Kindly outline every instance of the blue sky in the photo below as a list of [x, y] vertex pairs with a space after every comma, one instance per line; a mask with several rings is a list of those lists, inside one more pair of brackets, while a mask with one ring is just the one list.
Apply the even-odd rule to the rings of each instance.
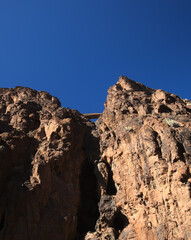
[[103, 111], [108, 88], [117, 82], [120, 75], [124, 75], [153, 88], [160, 88], [191, 100], [191, 0], [185, 0], [15, 0], [0, 0], [0, 87], [26, 86], [39, 90], [44, 90], [59, 98], [63, 107], [69, 107], [73, 109], [78, 109], [81, 113], [99, 112]]

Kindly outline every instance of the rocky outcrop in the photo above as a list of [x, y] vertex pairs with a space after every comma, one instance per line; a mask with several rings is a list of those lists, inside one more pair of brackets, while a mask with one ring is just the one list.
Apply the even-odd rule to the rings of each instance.
[[99, 205], [100, 216], [96, 226], [97, 233], [88, 233], [86, 239], [116, 239], [123, 240], [127, 239], [154, 240], [191, 239], [191, 120], [191, 101], [184, 100], [175, 95], [159, 90], [151, 89], [124, 77], [120, 77], [119, 82], [109, 89], [107, 100], [103, 114], [97, 122], [97, 127], [101, 138], [100, 143], [101, 157], [97, 165], [100, 176], [99, 187], [100, 185], [101, 199]]
[[[18, 87], [14, 89], [1, 89], [0, 94], [0, 162], [1, 166], [0, 171], [0, 239], [5, 240], [21, 240], [34, 239], [45, 240], [75, 239], [77, 235], [83, 234], [83, 227], [78, 223], [80, 222], [86, 225], [85, 230], [91, 230], [96, 221], [95, 217], [98, 212], [97, 208], [96, 179], [90, 159], [93, 160], [97, 153], [91, 149], [97, 149], [97, 138], [93, 136], [91, 132], [94, 128], [93, 123], [89, 122], [78, 112], [62, 108], [58, 99], [45, 92], [38, 92], [28, 88]], [[82, 174], [87, 168], [90, 169], [86, 176], [91, 186], [95, 187], [85, 195], [85, 191], [89, 188], [81, 186], [84, 180]], [[88, 206], [82, 204], [82, 202], [88, 202]], [[79, 214], [85, 215], [85, 221]], [[93, 216], [89, 209], [95, 212]]]
[[[0, 240], [62, 240], [78, 240], [82, 239], [91, 240], [97, 239], [120, 240], [132, 239], [137, 240], [172, 240], [191, 239], [191, 101], [182, 99], [175, 95], [159, 90], [155, 90], [133, 81], [125, 77], [120, 77], [119, 82], [109, 89], [107, 100], [103, 114], [80, 114], [79, 111], [62, 108], [59, 100], [45, 92], [38, 92], [29, 88], [17, 87], [13, 89], [0, 89], [0, 236]], [[95, 124], [87, 119], [99, 117]]]

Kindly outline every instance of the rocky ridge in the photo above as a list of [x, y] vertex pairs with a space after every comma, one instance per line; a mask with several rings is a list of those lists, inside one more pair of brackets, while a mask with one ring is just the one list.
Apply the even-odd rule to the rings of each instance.
[[152, 240], [191, 239], [191, 101], [182, 99], [175, 95], [159, 90], [152, 89], [125, 77], [120, 77], [118, 82], [109, 89], [104, 111], [95, 123], [89, 121], [90, 115], [86, 116], [74, 110], [62, 108], [59, 100], [45, 92], [38, 92], [29, 88], [17, 87], [13, 89], [0, 89], [0, 161], [1, 165], [0, 182], [0, 239], [5, 240], [13, 239], [34, 240], [41, 239], [52, 240], [97, 239], [122, 240], [129, 239]]

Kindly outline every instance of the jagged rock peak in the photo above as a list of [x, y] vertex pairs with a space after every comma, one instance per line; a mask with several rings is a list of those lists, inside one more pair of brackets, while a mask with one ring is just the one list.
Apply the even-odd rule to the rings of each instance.
[[143, 91], [152, 92], [153, 89], [149, 88], [142, 84], [134, 81], [135, 80], [132, 80], [124, 76], [120, 76], [118, 82], [114, 85], [114, 89], [116, 86], [116, 88], [123, 89], [129, 91]]
[[[115, 113], [115, 109], [120, 110], [121, 114], [125, 113], [141, 115], [153, 114], [158, 115], [162, 114], [179, 115], [190, 114], [191, 110], [191, 101], [182, 99], [176, 95], [166, 92], [160, 89], [157, 90], [149, 88], [140, 83], [138, 83], [132, 80], [122, 76], [117, 83], [108, 90], [107, 102], [105, 104], [105, 112], [110, 111]], [[119, 114], [119, 110], [118, 112], [117, 116]]]
[[176, 95], [160, 90], [150, 89], [125, 77], [120, 77], [119, 81], [109, 89], [104, 111], [102, 115], [96, 123], [100, 138], [100, 146], [101, 156], [100, 160], [97, 164], [100, 174], [100, 179], [101, 198], [99, 206], [100, 217], [97, 223], [96, 232], [87, 234], [87, 239], [115, 239], [124, 240], [128, 239], [145, 240], [170, 240], [191, 239], [191, 117], [191, 101], [182, 99]]

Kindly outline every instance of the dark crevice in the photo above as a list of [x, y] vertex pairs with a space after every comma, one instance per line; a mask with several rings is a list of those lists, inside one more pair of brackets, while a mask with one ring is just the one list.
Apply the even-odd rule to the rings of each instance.
[[162, 158], [161, 146], [162, 144], [161, 139], [157, 132], [154, 131], [154, 134], [156, 146], [156, 152], [160, 159], [161, 158]]
[[189, 172], [189, 168], [187, 168], [186, 174], [183, 174], [181, 179], [180, 180], [181, 182], [185, 184], [188, 183], [188, 179], [191, 178], [191, 173]]
[[122, 114], [126, 114], [129, 113], [129, 110], [127, 109], [123, 110], [122, 109]]
[[158, 111], [160, 113], [169, 113], [173, 111], [168, 107], [165, 105], [163, 104], [159, 106]]
[[187, 113], [188, 112], [191, 112], [191, 109], [190, 108], [186, 108]]
[[188, 184], [189, 188], [190, 198], [191, 196], [191, 183], [187, 180], [191, 179], [191, 174], [189, 170], [189, 168], [188, 166], [186, 173], [181, 176], [183, 177], [179, 180], [183, 183], [186, 184]]
[[146, 112], [147, 114], [151, 114], [153, 111], [153, 106], [149, 105], [148, 106]]
[[166, 103], [171, 104], [171, 103], [175, 103], [176, 100], [177, 99], [167, 94]]
[[0, 221], [0, 231], [4, 228], [5, 222], [5, 213], [3, 213], [3, 214]]
[[116, 139], [116, 135], [114, 131], [112, 133], [114, 139]]
[[10, 132], [14, 129], [13, 128], [11, 125], [10, 126], [8, 121], [4, 121], [0, 120], [0, 134], [4, 132]]
[[116, 195], [117, 191], [116, 186], [115, 188], [115, 184], [113, 178], [113, 173], [109, 164], [107, 164], [108, 174], [108, 180], [107, 187], [106, 191], [107, 195]]
[[86, 159], [82, 166], [80, 177], [79, 182], [80, 180], [80, 203], [78, 211], [78, 227], [77, 225], [78, 238], [76, 239], [83, 239], [83, 236], [89, 231], [95, 231], [95, 226], [96, 222], [99, 217], [98, 205], [99, 199], [97, 192], [97, 181], [96, 177], [94, 173], [94, 167], [93, 163], [87, 160]]
[[110, 226], [111, 227], [115, 229], [115, 233], [117, 238], [118, 238], [123, 229], [129, 224], [128, 218], [119, 210], [114, 214], [113, 220]]
[[178, 155], [182, 158], [180, 159], [185, 162], [185, 157], [184, 156], [185, 150], [183, 144], [179, 142], [177, 142], [178, 151]]

